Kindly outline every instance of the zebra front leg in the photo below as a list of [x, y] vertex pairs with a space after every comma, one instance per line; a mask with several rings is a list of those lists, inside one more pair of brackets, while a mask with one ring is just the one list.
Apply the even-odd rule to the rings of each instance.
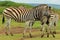
[[41, 39], [44, 35], [45, 28], [43, 23], [42, 28], [42, 29], [41, 33], [42, 31], [41, 35]]
[[53, 33], [56, 34], [56, 23], [54, 23], [54, 26]]
[[41, 26], [40, 31], [42, 31], [43, 27], [44, 22], [43, 24], [42, 22]]
[[26, 33], [28, 27], [27, 26], [24, 28], [23, 37], [25, 37], [25, 33]]
[[31, 35], [32, 29], [32, 27], [35, 21], [33, 20], [31, 20], [29, 24], [30, 29], [30, 33], [29, 34], [31, 39], [32, 37], [32, 33]]
[[55, 36], [52, 30], [52, 26], [50, 26], [49, 29], [50, 32], [55, 39]]
[[27, 30], [29, 23], [29, 21], [27, 21], [26, 23], [25, 21], [25, 26], [23, 34], [23, 37], [25, 37], [25, 34]]
[[29, 36], [30, 34], [30, 38], [32, 38], [31, 31], [32, 33], [32, 27], [34, 23], [32, 21], [30, 24], [29, 22], [30, 31]]
[[47, 28], [47, 37], [49, 37], [50, 29], [48, 25]]

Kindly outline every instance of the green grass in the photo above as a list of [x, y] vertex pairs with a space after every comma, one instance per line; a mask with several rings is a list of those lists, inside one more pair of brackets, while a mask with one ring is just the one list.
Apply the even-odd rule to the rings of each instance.
[[57, 34], [55, 38], [53, 38], [50, 34], [50, 37], [49, 38], [45, 37], [41, 38], [39, 37], [27, 39], [28, 40], [60, 40], [60, 34]]
[[[1, 13], [0, 18], [0, 30], [4, 28], [5, 26], [5, 24], [6, 23], [2, 24], [2, 13], [4, 9], [11, 6], [15, 7], [16, 5], [16, 7], [23, 6], [27, 8], [32, 8], [33, 6], [26, 4], [20, 3], [22, 4], [18, 3], [17, 3], [9, 1], [1, 1], [0, 4], [0, 15]], [[0, 34], [0, 40], [21, 40], [21, 39], [23, 35], [21, 34], [14, 34], [14, 36], [10, 36], [12, 35], [7, 36], [4, 34]], [[54, 39], [50, 34], [50, 37], [48, 39], [46, 36], [42, 38], [39, 36], [40, 37], [28, 38], [23, 39], [26, 40], [60, 40], [60, 34], [56, 34], [56, 37]], [[15, 22], [13, 19], [11, 22], [11, 27], [25, 27], [25, 23], [21, 23]], [[33, 24], [33, 28], [40, 28], [40, 22], [39, 21], [35, 21], [34, 26]], [[60, 32], [60, 20], [59, 20], [56, 28], [57, 32]], [[54, 9], [60, 16], [60, 9], [58, 10], [59, 9]], [[40, 34], [40, 32], [38, 31], [36, 32], [32, 32], [32, 34], [37, 35], [35, 34]]]
[[26, 3], [18, 3], [10, 1], [0, 1], [0, 14], [2, 14], [2, 13], [5, 8], [12, 7], [16, 7], [23, 6], [27, 8], [30, 8], [34, 7]]
[[[32, 38], [24, 38], [24, 40], [60, 40], [60, 34], [56, 34], [55, 36], [57, 37], [53, 38], [51, 34], [48, 39], [47, 36], [46, 38], [46, 34], [42, 39], [40, 36]], [[21, 40], [23, 35], [21, 34], [14, 34], [14, 36], [9, 36], [11, 35], [8, 36], [0, 34], [0, 40]]]
[[[9, 36], [4, 35], [6, 34], [0, 34], [0, 40], [21, 40], [21, 39], [23, 35], [21, 34], [14, 34], [14, 36], [9, 35]], [[50, 34], [50, 37], [48, 39], [46, 36], [42, 38], [39, 36], [40, 37], [29, 38], [25, 38], [25, 40], [60, 40], [60, 34], [56, 34], [56, 38], [53, 38]], [[25, 23], [21, 23], [15, 22], [13, 19], [11, 22], [11, 27], [24, 27], [25, 25]], [[40, 28], [40, 22], [39, 21], [35, 21], [35, 24], [34, 22], [33, 28]], [[5, 24], [2, 24], [2, 15], [0, 15], [0, 29], [4, 28], [5, 26]], [[60, 32], [60, 20], [59, 20], [56, 28], [57, 32]], [[32, 34], [39, 34], [40, 32], [38, 30], [37, 32], [33, 32]]]
[[1, 33], [0, 38], [0, 40], [17, 40], [21, 38], [22, 36], [22, 34], [14, 34], [14, 36], [10, 36], [9, 34], [9, 36], [3, 35]]

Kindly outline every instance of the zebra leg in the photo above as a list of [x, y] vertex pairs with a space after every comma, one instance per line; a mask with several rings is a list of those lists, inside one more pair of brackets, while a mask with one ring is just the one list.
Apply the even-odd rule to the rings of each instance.
[[7, 33], [8, 31], [11, 35], [12, 37], [13, 35], [10, 31], [10, 26], [11, 18], [7, 18], [6, 23], [6, 28], [5, 26], [6, 30], [6, 32], [5, 32], [7, 36], [9, 34]]
[[26, 23], [25, 21], [25, 26], [23, 34], [23, 37], [25, 37], [25, 34], [27, 30], [29, 23], [29, 21], [27, 21]]
[[32, 26], [30, 26], [30, 34], [29, 32], [30, 38], [32, 38], [31, 32], [32, 28]]
[[42, 31], [41, 35], [41, 39], [44, 35], [45, 28], [43, 23], [42, 28], [42, 29], [41, 33]]
[[50, 33], [51, 33], [54, 38], [55, 38], [55, 36], [52, 30], [52, 26], [49, 26]]
[[43, 27], [44, 22], [43, 24], [42, 22], [40, 31], [42, 31]]
[[34, 23], [35, 22], [30, 22], [29, 25], [30, 29], [30, 33], [29, 34], [32, 39], [31, 30], [32, 32], [32, 27]]
[[47, 37], [49, 37], [50, 30], [48, 26], [47, 27], [47, 31], [46, 29], [47, 33]]
[[54, 23], [54, 29], [53, 33], [56, 34], [56, 23]]
[[9, 26], [10, 24], [9, 25], [10, 19], [7, 18], [6, 21], [6, 27], [5, 25], [6, 33], [5, 31], [6, 35], [8, 35], [9, 30]]

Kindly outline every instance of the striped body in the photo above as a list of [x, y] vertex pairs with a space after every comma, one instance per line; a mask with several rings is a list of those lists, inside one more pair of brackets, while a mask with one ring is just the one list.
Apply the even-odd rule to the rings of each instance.
[[[52, 26], [53, 25], [57, 24], [58, 19], [59, 19], [57, 14], [51, 14], [49, 20], [49, 24]], [[55, 23], [55, 24], [54, 24], [54, 23]]]
[[[42, 22], [46, 23], [47, 20], [47, 17], [46, 16], [44, 17], [44, 16], [48, 12], [48, 8], [47, 8], [48, 6], [45, 5], [43, 6], [43, 5], [42, 6], [39, 5], [39, 6], [37, 6], [31, 9], [27, 9], [23, 7], [16, 8], [16, 7], [9, 7], [9, 8], [7, 8], [3, 11], [3, 19], [2, 19], [2, 23], [4, 23], [4, 18], [6, 17], [7, 18], [7, 21], [6, 21], [6, 28], [9, 28], [10, 25], [11, 19], [14, 19], [15, 21], [17, 21], [17, 22], [25, 22], [26, 26], [23, 34], [25, 34], [26, 30], [28, 26], [30, 28], [30, 36], [31, 36], [31, 30], [34, 23], [34, 20], [38, 20], [41, 21], [41, 24]], [[5, 29], [8, 30], [8, 31], [5, 32], [10, 32], [10, 30], [9, 29]], [[43, 19], [41, 20], [41, 19]], [[42, 21], [43, 20], [43, 21]]]
[[32, 15], [28, 12], [30, 11], [24, 8], [19, 8], [9, 7], [11, 8], [6, 8], [3, 13], [6, 17], [11, 18], [18, 22], [20, 22], [25, 21], [29, 19], [28, 17], [30, 16], [31, 17], [30, 15]]

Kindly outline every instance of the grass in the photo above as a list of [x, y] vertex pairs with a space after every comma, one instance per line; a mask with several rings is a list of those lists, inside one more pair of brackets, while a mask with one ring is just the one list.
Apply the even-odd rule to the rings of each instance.
[[[42, 39], [40, 36], [31, 38], [24, 38], [24, 40], [60, 40], [60, 34], [56, 34], [55, 36], [57, 37], [53, 38], [51, 34], [49, 38], [46, 37], [46, 34]], [[22, 38], [22, 34], [14, 34], [14, 36], [9, 36], [11, 35], [8, 36], [0, 34], [0, 40], [21, 40]], [[36, 32], [35, 33], [36, 35]], [[38, 32], [37, 31], [37, 33], [38, 33]]]
[[22, 37], [22, 34], [14, 34], [14, 36], [10, 36], [9, 34], [9, 36], [3, 35], [1, 33], [0, 38], [0, 40], [17, 40]]
[[[14, 36], [9, 36], [11, 35], [7, 36], [4, 34], [0, 34], [0, 40], [21, 40], [21, 39], [23, 35], [21, 34], [14, 34]], [[60, 40], [60, 34], [56, 34], [56, 38], [53, 38], [50, 34], [50, 37], [48, 39], [46, 36], [42, 38], [39, 36], [40, 37], [28, 38], [23, 39], [26, 40]], [[25, 25], [25, 23], [20, 23], [16, 22], [13, 20], [12, 19], [11, 26], [12, 27], [24, 27]], [[36, 21], [33, 26], [33, 28], [40, 28], [40, 22], [38, 21]], [[2, 15], [0, 15], [0, 29], [4, 28], [5, 24], [2, 24]], [[58, 33], [59, 31], [60, 33], [60, 20], [59, 20], [56, 28]], [[31, 33], [35, 35], [41, 33], [38, 31], [36, 32]]]

